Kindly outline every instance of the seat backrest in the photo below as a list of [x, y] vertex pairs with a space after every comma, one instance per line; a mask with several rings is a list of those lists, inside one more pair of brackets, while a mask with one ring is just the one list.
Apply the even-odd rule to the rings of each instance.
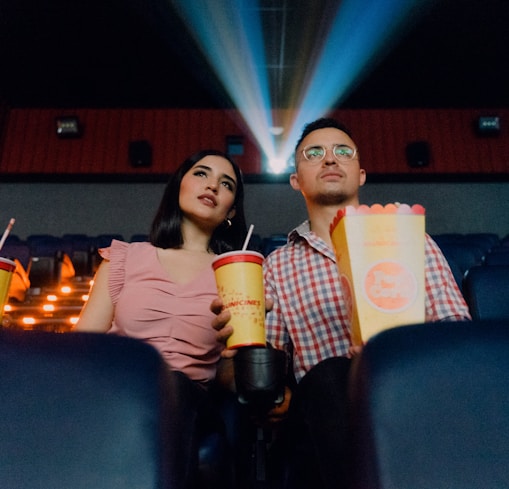
[[487, 322], [432, 323], [400, 327], [386, 330], [368, 341], [359, 357], [355, 359], [351, 373], [352, 428], [354, 458], [352, 487], [360, 489], [476, 489], [480, 488], [505, 489], [509, 480], [509, 352], [509, 321]]
[[149, 237], [148, 234], [140, 233], [136, 233], [138, 234], [133, 234], [130, 239], [130, 242], [145, 242], [149, 241]]
[[94, 243], [96, 247], [96, 248], [100, 248], [109, 247], [111, 244], [112, 240], [116, 239], [114, 240], [124, 241], [124, 238], [122, 234], [118, 234], [112, 233], [114, 234], [101, 234], [95, 237], [94, 239]]
[[470, 268], [479, 264], [481, 264], [483, 256], [483, 252], [478, 246], [465, 243], [450, 243], [441, 245], [440, 248], [447, 260], [456, 262], [463, 274]]
[[16, 241], [12, 242], [6, 242], [2, 248], [1, 256], [11, 259], [18, 259], [23, 266], [25, 271], [29, 271], [31, 263], [31, 253], [29, 245], [27, 243], [20, 241]]
[[476, 266], [468, 270], [464, 277], [462, 291], [471, 313], [473, 319], [509, 319], [509, 263], [508, 265], [488, 266]]
[[466, 242], [472, 245], [475, 245], [482, 249], [483, 253], [484, 254], [490, 251], [494, 247], [500, 245], [500, 240], [497, 234], [493, 233], [469, 233], [465, 235], [465, 242]]
[[509, 247], [501, 247], [493, 251], [493, 250], [489, 253], [484, 256], [483, 260], [483, 264], [487, 266], [492, 266], [509, 265]]
[[0, 330], [0, 487], [12, 489], [60, 489], [64, 488], [83, 489], [166, 489], [180, 487], [176, 469], [176, 452], [170, 443], [178, 442], [178, 424], [170, 415], [172, 409], [171, 402], [179, 402], [169, 395], [172, 379], [159, 354], [151, 347], [134, 339], [109, 335], [86, 333], [69, 333], [63, 334], [28, 331]]
[[262, 242], [262, 252], [266, 257], [273, 251], [280, 247], [284, 246], [288, 241], [287, 235], [283, 234], [275, 234], [268, 237], [264, 238]]

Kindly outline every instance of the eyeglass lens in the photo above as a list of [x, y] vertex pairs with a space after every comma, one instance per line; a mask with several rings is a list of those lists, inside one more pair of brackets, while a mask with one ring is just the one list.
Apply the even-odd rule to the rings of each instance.
[[[327, 149], [322, 146], [312, 146], [304, 149], [304, 155], [307, 160], [312, 161], [317, 161], [321, 160], [325, 157]], [[334, 145], [332, 149], [334, 156], [340, 160], [348, 160], [354, 158], [355, 150], [346, 145]]]

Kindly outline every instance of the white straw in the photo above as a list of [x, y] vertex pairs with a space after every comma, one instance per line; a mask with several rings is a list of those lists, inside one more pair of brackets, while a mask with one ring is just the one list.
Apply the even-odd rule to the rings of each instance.
[[11, 218], [0, 240], [0, 250], [1, 250], [15, 222], [15, 218]]
[[246, 238], [242, 247], [242, 251], [244, 251], [246, 250], [255, 225], [251, 224], [248, 231]]

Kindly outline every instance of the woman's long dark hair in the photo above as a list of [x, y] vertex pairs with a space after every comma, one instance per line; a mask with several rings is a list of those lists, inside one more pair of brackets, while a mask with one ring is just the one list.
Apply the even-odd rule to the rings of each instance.
[[219, 156], [230, 162], [236, 176], [236, 189], [234, 202], [235, 214], [231, 221], [231, 227], [226, 221], [215, 229], [210, 240], [209, 247], [214, 253], [218, 254], [241, 248], [247, 232], [244, 210], [244, 191], [242, 174], [238, 166], [223, 152], [215, 150], [203, 150], [187, 158], [171, 177], [166, 187], [159, 207], [152, 224], [149, 239], [153, 245], [164, 249], [171, 248], [180, 248], [183, 244], [183, 238], [181, 228], [183, 215], [179, 203], [181, 181], [186, 173], [198, 162], [207, 156]]

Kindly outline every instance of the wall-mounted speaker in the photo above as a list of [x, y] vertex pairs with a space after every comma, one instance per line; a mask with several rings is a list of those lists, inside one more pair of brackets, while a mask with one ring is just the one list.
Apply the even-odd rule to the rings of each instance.
[[407, 144], [406, 149], [406, 156], [408, 165], [413, 168], [420, 168], [429, 166], [431, 157], [429, 142], [425, 141], [415, 141]]
[[500, 116], [480, 116], [475, 122], [475, 130], [477, 135], [481, 137], [489, 137], [498, 136], [501, 130], [500, 121]]
[[240, 156], [244, 154], [244, 140], [243, 136], [237, 135], [227, 135], [226, 138], [226, 154], [231, 157], [232, 156]]
[[150, 144], [147, 140], [129, 141], [129, 146], [128, 153], [130, 164], [134, 167], [147, 167], [151, 166], [152, 160], [152, 149]]

